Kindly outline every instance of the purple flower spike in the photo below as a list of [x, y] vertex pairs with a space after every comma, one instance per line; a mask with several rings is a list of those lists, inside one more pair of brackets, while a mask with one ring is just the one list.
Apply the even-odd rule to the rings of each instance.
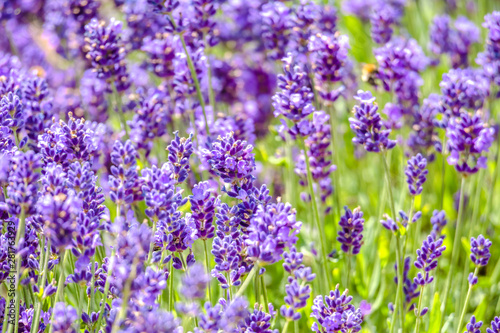
[[485, 155], [489, 150], [494, 140], [494, 130], [483, 123], [479, 114], [471, 115], [467, 113], [461, 113], [459, 117], [452, 118], [448, 125], [446, 133], [448, 140], [450, 155], [447, 160], [450, 165], [454, 165], [457, 171], [463, 174], [471, 174], [475, 173], [481, 168], [486, 168], [487, 157]]
[[330, 291], [330, 294], [324, 297], [322, 296], [318, 296], [314, 299], [311, 317], [315, 317], [317, 321], [312, 326], [312, 331], [320, 333], [341, 332], [358, 332], [361, 330], [362, 316], [360, 309], [356, 309], [354, 305], [350, 304], [353, 298], [347, 294], [347, 289], [341, 295], [340, 293], [338, 284], [334, 291]]
[[59, 333], [72, 333], [77, 331], [74, 328], [74, 322], [78, 320], [78, 316], [77, 312], [73, 307], [68, 304], [67, 308], [63, 302], [58, 302], [60, 303], [56, 303], [53, 309], [53, 320], [52, 324], [54, 332]]
[[399, 228], [398, 225], [392, 218], [385, 214], [383, 219], [380, 222], [384, 228], [395, 233], [397, 232]]
[[470, 320], [468, 324], [467, 322], [466, 329], [467, 330], [463, 333], [481, 333], [480, 327], [481, 329], [483, 322], [481, 321], [477, 322], [475, 316], [473, 315]]
[[433, 281], [433, 277], [429, 273], [436, 268], [438, 263], [437, 259], [441, 256], [446, 247], [442, 245], [443, 239], [436, 240], [430, 235], [423, 241], [422, 248], [417, 250], [417, 259], [414, 263], [415, 267], [423, 271], [423, 273], [419, 272], [416, 278], [414, 278], [414, 282], [420, 286], [424, 286], [431, 283]]
[[414, 196], [418, 195], [422, 193], [423, 189], [422, 185], [425, 183], [428, 172], [426, 168], [427, 164], [427, 160], [420, 154], [417, 155], [408, 160], [406, 171], [405, 169], [406, 180], [409, 186], [410, 195]]
[[189, 159], [192, 154], [194, 150], [192, 142], [193, 135], [191, 133], [188, 138], [179, 138], [178, 131], [174, 132], [175, 137], [167, 148], [169, 154], [168, 158], [170, 163], [174, 166], [174, 177], [177, 181], [177, 184], [184, 182], [187, 178], [189, 174], [190, 169], [189, 164]]
[[182, 286], [180, 291], [183, 296], [189, 300], [200, 299], [206, 296], [205, 291], [210, 280], [210, 278], [205, 272], [203, 265], [199, 264], [194, 264], [187, 272], [184, 276], [182, 280]]
[[500, 85], [500, 21], [500, 12], [496, 11], [486, 15], [483, 25], [488, 31], [488, 35], [485, 44], [485, 50], [477, 56], [476, 62], [483, 67], [484, 71], [490, 80], [496, 85]]
[[113, 150], [111, 154], [111, 161], [113, 164], [110, 169], [111, 173], [109, 177], [110, 189], [111, 189], [110, 194], [111, 200], [120, 205], [129, 204], [142, 199], [142, 195], [139, 180], [136, 161], [138, 156], [136, 149], [130, 140], [127, 140], [124, 146], [118, 139], [113, 146]]
[[338, 233], [337, 239], [341, 244], [341, 250], [348, 254], [353, 254], [355, 255], [359, 253], [362, 243], [363, 236], [362, 233], [365, 220], [363, 218], [363, 213], [359, 207], [355, 208], [352, 212], [347, 206], [344, 207], [345, 213], [341, 218], [339, 224], [342, 229]]
[[495, 317], [493, 321], [491, 321], [491, 328], [487, 328], [486, 331], [486, 333], [500, 333], [500, 317]]
[[375, 99], [369, 91], [366, 92], [359, 90], [358, 93], [354, 98], [361, 102], [360, 106], [356, 105], [353, 110], [354, 118], [349, 118], [350, 126], [356, 135], [353, 139], [353, 143], [361, 145], [368, 151], [377, 153], [385, 150], [389, 150], [395, 147], [396, 141], [388, 139], [391, 132], [391, 129], [386, 128], [378, 111], [378, 105], [374, 103]]
[[442, 235], [441, 236], [442, 231], [446, 225], [447, 223], [446, 215], [444, 210], [440, 211], [436, 210], [434, 210], [430, 222], [431, 220], [432, 228], [431, 235], [434, 239], [443, 238], [446, 236]]
[[194, 193], [188, 198], [191, 204], [192, 216], [195, 222], [198, 233], [198, 238], [204, 240], [213, 238], [215, 233], [215, 228], [213, 223], [215, 212], [215, 207], [219, 205], [219, 198], [214, 196], [211, 192], [209, 182], [200, 182], [194, 186], [192, 192]]
[[86, 54], [86, 58], [91, 62], [92, 66], [97, 73], [98, 78], [105, 80], [109, 83], [114, 83], [118, 91], [123, 91], [127, 89], [130, 84], [125, 63], [125, 51], [123, 43], [121, 40], [122, 23], [112, 17], [107, 27], [104, 21], [99, 21], [94, 17], [85, 27], [85, 45], [83, 49]]
[[479, 267], [486, 266], [491, 256], [490, 252], [490, 248], [492, 244], [490, 240], [485, 238], [483, 235], [480, 235], [476, 238], [472, 237], [470, 242], [471, 246], [471, 253], [470, 258], [475, 265]]

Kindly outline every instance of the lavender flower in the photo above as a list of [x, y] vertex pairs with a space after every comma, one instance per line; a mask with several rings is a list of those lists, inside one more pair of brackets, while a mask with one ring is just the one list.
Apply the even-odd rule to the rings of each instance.
[[423, 189], [422, 185], [425, 183], [428, 172], [426, 168], [427, 164], [427, 160], [420, 154], [417, 155], [408, 160], [406, 171], [405, 169], [406, 180], [408, 184], [410, 193], [413, 197], [422, 193]]
[[174, 177], [179, 185], [187, 179], [190, 170], [189, 163], [189, 159], [193, 152], [194, 151], [192, 141], [193, 136], [192, 134], [187, 138], [180, 138], [177, 131], [174, 133], [175, 137], [167, 148], [169, 154], [168, 158], [170, 163], [174, 166]]
[[193, 216], [198, 232], [198, 237], [203, 240], [214, 238], [215, 229], [213, 223], [215, 212], [215, 208], [219, 203], [219, 199], [212, 194], [210, 190], [210, 184], [207, 182], [200, 182], [194, 186], [192, 192], [194, 193], [189, 198], [190, 203]]
[[253, 181], [252, 173], [255, 168], [255, 159], [252, 145], [247, 145], [247, 141], [236, 140], [231, 132], [224, 137], [219, 137], [217, 141], [213, 143], [211, 149], [203, 149], [201, 153], [211, 167], [211, 172], [219, 177], [226, 183], [235, 188], [234, 192], [238, 193], [240, 188]]
[[491, 328], [487, 328], [486, 330], [486, 333], [499, 333], [500, 331], [500, 319], [499, 317], [495, 317], [493, 321], [491, 321]]
[[355, 132], [356, 136], [352, 141], [356, 144], [363, 145], [366, 150], [377, 153], [385, 150], [389, 150], [395, 147], [396, 142], [388, 138], [391, 131], [390, 129], [385, 129], [378, 111], [378, 105], [374, 104], [375, 99], [372, 95], [370, 91], [365, 91], [359, 90], [357, 95], [353, 97], [362, 104], [354, 107], [353, 111], [355, 118], [349, 118], [350, 125], [351, 129]]
[[286, 48], [289, 41], [290, 29], [292, 23], [290, 19], [291, 10], [283, 3], [278, 1], [271, 1], [271, 2], [264, 4], [261, 9], [262, 27], [261, 27], [263, 43], [269, 57], [274, 60], [284, 57]]
[[77, 331], [73, 328], [75, 320], [78, 320], [78, 315], [76, 310], [70, 305], [66, 306], [63, 302], [58, 302], [60, 303], [56, 303], [53, 309], [53, 314], [52, 328], [54, 332], [61, 333], [72, 333]]
[[110, 199], [118, 205], [132, 204], [135, 201], [139, 201], [142, 197], [140, 191], [136, 158], [137, 160], [137, 153], [135, 148], [130, 140], [127, 140], [124, 145], [118, 140], [116, 140], [113, 146], [113, 151], [111, 154], [111, 160], [113, 164], [110, 169], [111, 173], [109, 177], [110, 189]]
[[206, 293], [205, 292], [207, 285], [210, 281], [210, 277], [206, 274], [203, 266], [199, 264], [194, 264], [187, 272], [184, 276], [182, 280], [182, 286], [180, 290], [181, 294], [186, 298], [190, 300], [200, 299], [205, 297]]
[[486, 168], [487, 157], [482, 154], [487, 153], [494, 140], [494, 130], [486, 126], [482, 121], [480, 115], [470, 115], [467, 113], [463, 113], [458, 117], [452, 118], [448, 126], [446, 133], [448, 140], [450, 155], [447, 160], [450, 165], [454, 165], [457, 171], [464, 174], [472, 174], [477, 172], [481, 168]]
[[487, 77], [496, 85], [500, 85], [500, 75], [498, 74], [500, 71], [500, 49], [499, 45], [500, 39], [500, 12], [494, 11], [484, 17], [485, 21], [482, 26], [488, 29], [488, 35], [485, 44], [485, 48], [484, 52], [478, 54], [476, 61], [478, 64], [482, 66]]
[[471, 252], [470, 259], [475, 265], [479, 267], [486, 266], [491, 256], [490, 252], [490, 248], [492, 244], [490, 240], [483, 237], [483, 235], [479, 235], [477, 238], [471, 237], [470, 243], [471, 245]]
[[107, 27], [104, 21], [99, 21], [94, 18], [85, 27], [85, 43], [84, 50], [87, 59], [91, 62], [92, 66], [97, 73], [98, 78], [105, 80], [109, 83], [115, 84], [117, 91], [125, 91], [128, 87], [129, 81], [124, 59], [125, 55], [125, 50], [121, 41], [122, 23], [112, 18]]
[[468, 324], [467, 322], [466, 329], [467, 330], [463, 333], [481, 333], [480, 327], [481, 329], [483, 322], [481, 321], [476, 321], [476, 319], [474, 315], [473, 315], [470, 320]]
[[364, 224], [363, 213], [359, 207], [355, 208], [352, 212], [347, 206], [344, 206], [345, 214], [340, 218], [339, 226], [343, 229], [339, 230], [337, 239], [341, 244], [341, 249], [346, 253], [355, 255], [359, 253], [362, 243], [363, 234], [362, 236], [363, 228]]
[[177, 36], [173, 36], [169, 33], [165, 33], [159, 34], [153, 37], [147, 37], [144, 41], [141, 49], [147, 53], [148, 57], [147, 61], [149, 69], [157, 76], [168, 79], [173, 77], [175, 73], [174, 66], [174, 61], [176, 54], [180, 49], [179, 40]]
[[312, 132], [310, 120], [306, 118], [315, 111], [313, 104], [314, 95], [309, 86], [307, 73], [298, 65], [294, 61], [293, 57], [290, 53], [282, 59], [284, 74], [278, 75], [278, 87], [282, 90], [275, 93], [273, 97], [273, 105], [275, 109], [274, 113], [275, 117], [283, 116], [287, 119], [291, 120], [293, 124], [290, 126], [287, 125], [285, 120], [282, 120], [283, 126], [288, 129], [289, 134], [294, 138], [298, 135], [307, 136]]
[[442, 245], [444, 239], [435, 240], [430, 234], [423, 242], [422, 247], [417, 250], [417, 258], [414, 264], [417, 269], [423, 270], [423, 275], [420, 271], [414, 279], [415, 283], [421, 286], [424, 286], [431, 283], [433, 280], [433, 276], [430, 275], [430, 272], [436, 268], [438, 263], [437, 259], [441, 256], [446, 247]]
[[260, 264], [271, 264], [280, 260], [286, 248], [290, 248], [298, 241], [296, 236], [300, 230], [302, 223], [295, 220], [296, 211], [288, 204], [278, 203], [265, 206], [260, 205], [252, 218], [248, 229], [249, 233], [248, 237], [245, 241], [249, 257], [254, 261]]
[[314, 299], [311, 316], [317, 320], [312, 326], [312, 331], [324, 333], [331, 332], [341, 332], [345, 331], [358, 332], [361, 330], [362, 316], [360, 310], [355, 308], [350, 302], [352, 301], [352, 296], [348, 296], [346, 289], [341, 295], [337, 284], [335, 291], [330, 291], [330, 294], [323, 299], [323, 296], [318, 296]]
[[446, 225], [447, 223], [446, 215], [444, 210], [438, 211], [439, 210], [434, 210], [430, 221], [431, 221], [432, 227], [431, 235], [434, 239], [443, 238], [446, 236], [442, 235], [442, 231]]
[[386, 3], [383, 1], [374, 6], [374, 10], [370, 17], [371, 29], [371, 35], [373, 40], [378, 44], [384, 44], [390, 41], [393, 33], [393, 26], [399, 23], [401, 17], [403, 13], [401, 9], [391, 5], [390, 3]]

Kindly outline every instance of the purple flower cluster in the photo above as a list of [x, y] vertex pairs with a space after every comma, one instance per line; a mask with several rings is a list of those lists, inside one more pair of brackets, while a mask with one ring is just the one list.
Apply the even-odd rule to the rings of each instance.
[[461, 16], [456, 19], [453, 27], [451, 27], [451, 20], [449, 16], [445, 14], [445, 15], [436, 16], [433, 20], [429, 33], [430, 37], [430, 50], [437, 55], [447, 54], [451, 57], [452, 66], [455, 68], [468, 66], [468, 58], [471, 45], [479, 41], [480, 32], [477, 26], [465, 17]]
[[113, 164], [110, 169], [111, 173], [109, 177], [110, 189], [110, 199], [118, 205], [130, 204], [143, 198], [140, 190], [140, 186], [137, 168], [137, 153], [135, 148], [130, 140], [127, 140], [123, 146], [122, 142], [117, 140], [113, 146], [113, 151], [111, 154], [111, 161]]
[[463, 174], [471, 174], [475, 173], [481, 168], [486, 168], [487, 157], [483, 155], [487, 153], [494, 140], [494, 130], [483, 123], [479, 114], [471, 115], [467, 113], [461, 113], [459, 117], [452, 118], [449, 123], [446, 132], [450, 154], [447, 160], [450, 165], [454, 165], [457, 171]]
[[354, 305], [350, 304], [353, 298], [347, 294], [347, 289], [341, 295], [338, 285], [334, 291], [330, 291], [330, 294], [324, 297], [322, 296], [318, 296], [314, 299], [311, 316], [317, 320], [312, 326], [312, 331], [324, 333], [331, 332], [359, 332], [361, 329], [361, 325], [363, 318], [360, 309], [356, 309]]
[[483, 322], [481, 321], [477, 321], [475, 316], [473, 315], [472, 315], [470, 320], [467, 324], [466, 327], [466, 331], [463, 333], [481, 333], [480, 327], [481, 328], [483, 324]]
[[209, 182], [201, 182], [193, 186], [192, 194], [189, 198], [191, 206], [192, 216], [195, 222], [198, 233], [198, 238], [204, 240], [213, 238], [215, 234], [215, 228], [213, 224], [215, 213], [215, 207], [219, 206], [219, 198], [213, 195]]
[[406, 170], [405, 168], [406, 181], [409, 187], [410, 195], [415, 196], [421, 194], [423, 190], [422, 186], [425, 182], [427, 178], [428, 170], [426, 169], [427, 165], [427, 161], [421, 154], [417, 154], [408, 160]]
[[498, 74], [500, 71], [500, 45], [499, 47], [500, 39], [500, 12], [494, 11], [484, 17], [485, 21], [483, 24], [484, 28], [488, 29], [488, 35], [486, 40], [484, 52], [478, 54], [476, 61], [480, 66], [482, 66], [487, 77], [496, 85], [500, 85], [500, 75]]
[[341, 218], [338, 225], [342, 228], [339, 230], [337, 239], [341, 244], [341, 249], [346, 253], [355, 255], [359, 253], [362, 243], [363, 236], [362, 234], [365, 220], [363, 218], [363, 213], [359, 207], [355, 208], [352, 212], [347, 206], [344, 207], [345, 213]]
[[370, 17], [372, 39], [378, 44], [384, 44], [390, 41], [393, 33], [393, 27], [400, 24], [400, 21], [404, 13], [405, 0], [398, 0], [394, 1], [388, 0], [390, 1], [376, 1], [373, 7], [373, 11]]
[[374, 103], [375, 99], [369, 90], [365, 92], [360, 90], [354, 98], [360, 102], [360, 106], [356, 105], [353, 110], [354, 118], [349, 118], [350, 126], [356, 135], [356, 137], [352, 139], [353, 143], [363, 145], [367, 151], [376, 153], [394, 148], [397, 143], [389, 138], [389, 134], [391, 133], [391, 129], [386, 129], [378, 112], [378, 105]]
[[423, 242], [422, 247], [417, 250], [417, 258], [414, 264], [416, 268], [423, 271], [418, 273], [414, 280], [415, 283], [421, 286], [424, 286], [431, 283], [434, 278], [429, 274], [432, 270], [436, 269], [438, 263], [437, 259], [441, 256], [446, 247], [442, 245], [444, 239], [435, 240], [430, 234]]
[[476, 238], [472, 237], [470, 241], [471, 249], [471, 253], [470, 258], [473, 263], [477, 266], [486, 266], [491, 256], [490, 252], [490, 248], [492, 244], [490, 240], [485, 238], [483, 235], [480, 235]]

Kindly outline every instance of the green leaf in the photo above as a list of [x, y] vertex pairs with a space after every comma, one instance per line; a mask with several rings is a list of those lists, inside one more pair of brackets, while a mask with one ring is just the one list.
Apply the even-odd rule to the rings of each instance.
[[442, 314], [441, 313], [441, 307], [440, 309], [441, 304], [439, 296], [439, 292], [435, 292], [433, 299], [432, 305], [430, 313], [430, 321], [429, 328], [428, 332], [439, 332]]

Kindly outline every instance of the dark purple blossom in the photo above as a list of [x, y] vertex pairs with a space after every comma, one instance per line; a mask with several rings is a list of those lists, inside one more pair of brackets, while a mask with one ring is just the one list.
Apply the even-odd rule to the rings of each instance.
[[360, 106], [356, 105], [353, 110], [354, 118], [349, 118], [350, 125], [351, 129], [355, 132], [356, 136], [352, 141], [356, 144], [363, 145], [366, 150], [368, 151], [377, 153], [385, 150], [389, 150], [395, 147], [396, 143], [394, 140], [390, 140], [389, 135], [392, 129], [386, 129], [378, 112], [378, 105], [374, 103], [375, 99], [369, 90], [365, 92], [360, 90], [354, 98], [360, 102]]
[[283, 3], [279, 1], [270, 1], [262, 6], [260, 14], [261, 16], [261, 31], [263, 43], [268, 57], [274, 60], [280, 59], [285, 56], [285, 51], [289, 42], [290, 34], [290, 29], [292, 25], [291, 16], [291, 9], [289, 8]]
[[426, 169], [427, 165], [427, 161], [421, 154], [417, 154], [408, 160], [406, 170], [405, 168], [406, 181], [409, 187], [410, 195], [415, 196], [421, 194], [423, 190], [423, 185], [427, 178], [428, 170]]
[[361, 331], [362, 316], [360, 310], [356, 309], [354, 305], [350, 304], [353, 298], [347, 294], [347, 289], [341, 295], [337, 284], [335, 291], [330, 291], [330, 294], [324, 297], [322, 296], [318, 296], [314, 299], [311, 316], [317, 320], [312, 326], [312, 331], [324, 333], [337, 332], [357, 332]]
[[191, 133], [188, 138], [179, 137], [178, 132], [174, 132], [175, 137], [167, 148], [169, 154], [168, 157], [169, 162], [173, 165], [174, 169], [174, 177], [176, 180], [177, 184], [184, 182], [188, 177], [190, 169], [189, 159], [192, 154], [194, 150], [192, 140], [193, 136]]
[[341, 216], [339, 223], [341, 230], [339, 230], [337, 239], [341, 244], [341, 249], [346, 253], [355, 255], [359, 253], [362, 243], [363, 235], [362, 235], [364, 223], [363, 214], [359, 206], [352, 211], [346, 206], [344, 208], [345, 214]]
[[480, 327], [481, 329], [483, 322], [481, 321], [478, 322], [475, 317], [476, 316], [472, 315], [470, 320], [467, 324], [466, 327], [466, 331], [463, 333], [481, 333]]
[[219, 198], [213, 195], [211, 189], [209, 182], [205, 182], [201, 182], [195, 185], [192, 191], [193, 195], [189, 196], [189, 199], [191, 206], [192, 215], [196, 225], [196, 229], [198, 230], [198, 237], [203, 240], [214, 238], [215, 230], [213, 223], [215, 212], [215, 207], [219, 205]]
[[422, 272], [418, 272], [417, 277], [414, 278], [414, 282], [420, 286], [424, 286], [431, 283], [434, 279], [430, 272], [436, 268], [438, 263], [437, 259], [441, 256], [446, 247], [442, 246], [443, 240], [442, 238], [435, 240], [430, 234], [423, 242], [422, 247], [417, 250], [417, 258], [414, 264], [417, 269], [422, 270]]
[[476, 238], [472, 237], [470, 241], [471, 249], [471, 253], [470, 258], [473, 263], [477, 266], [486, 266], [491, 256], [490, 252], [490, 248], [492, 244], [490, 240], [485, 238], [483, 235], [480, 235]]
[[111, 174], [108, 180], [110, 184], [110, 199], [118, 205], [130, 204], [143, 198], [141, 191], [137, 168], [137, 159], [138, 155], [135, 148], [130, 140], [127, 140], [123, 145], [121, 141], [116, 140], [113, 146], [113, 150], [111, 154], [111, 161], [113, 165], [110, 168]]
[[448, 146], [450, 154], [447, 160], [450, 165], [454, 165], [457, 171], [464, 174], [470, 174], [475, 173], [481, 168], [486, 168], [487, 157], [483, 155], [488, 152], [494, 140], [494, 130], [483, 123], [479, 114], [471, 115], [467, 113], [461, 113], [459, 117], [452, 118], [449, 123], [447, 128], [446, 135], [448, 139]]
[[500, 333], [500, 317], [495, 317], [493, 321], [491, 321], [491, 328], [487, 328], [486, 331], [486, 333]]

